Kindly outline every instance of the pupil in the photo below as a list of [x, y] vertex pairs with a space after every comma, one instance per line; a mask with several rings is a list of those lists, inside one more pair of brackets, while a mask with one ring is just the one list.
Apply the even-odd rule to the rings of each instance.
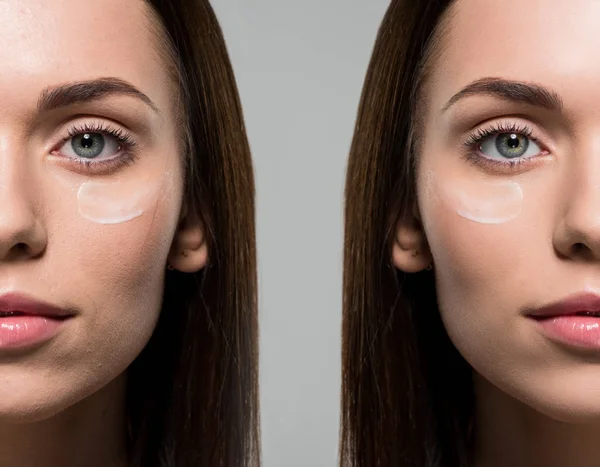
[[518, 147], [520, 143], [517, 135], [515, 134], [511, 134], [507, 143], [507, 144], [510, 148], [514, 149]]
[[84, 134], [82, 137], [81, 145], [85, 148], [88, 149], [93, 145], [92, 135], [90, 134]]

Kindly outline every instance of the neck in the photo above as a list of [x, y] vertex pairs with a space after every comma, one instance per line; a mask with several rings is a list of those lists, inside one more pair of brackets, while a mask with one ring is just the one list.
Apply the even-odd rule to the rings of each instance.
[[476, 374], [475, 379], [475, 391], [477, 400], [475, 442], [475, 467], [482, 467], [553, 467], [598, 467], [600, 458], [600, 422], [593, 424], [573, 424], [554, 420], [509, 396]]
[[0, 418], [0, 465], [15, 467], [79, 467], [83, 465], [87, 467], [127, 467], [125, 442], [126, 438], [125, 413], [125, 374], [121, 376], [94, 394], [52, 417], [37, 422], [17, 424], [3, 422]]

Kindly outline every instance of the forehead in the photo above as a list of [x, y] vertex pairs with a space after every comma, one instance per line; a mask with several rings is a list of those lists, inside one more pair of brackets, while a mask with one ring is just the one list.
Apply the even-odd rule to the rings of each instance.
[[[0, 98], [6, 106], [11, 99], [30, 99], [33, 90], [53, 84], [110, 76], [124, 79], [152, 95], [158, 81], [168, 82], [168, 74], [158, 52], [157, 44], [149, 7], [143, 0], [0, 0], [0, 43], [5, 44], [0, 50], [0, 62], [3, 66], [0, 75]], [[151, 99], [161, 100], [156, 94]]]
[[595, 0], [481, 0], [457, 0], [451, 9], [445, 36], [441, 38], [441, 53], [432, 70], [430, 93], [433, 102], [440, 107], [458, 90], [473, 81], [485, 77], [500, 77], [508, 79], [532, 81], [549, 87], [561, 94], [572, 105], [589, 104], [590, 99], [600, 98], [600, 88], [597, 84], [600, 77], [600, 2]]

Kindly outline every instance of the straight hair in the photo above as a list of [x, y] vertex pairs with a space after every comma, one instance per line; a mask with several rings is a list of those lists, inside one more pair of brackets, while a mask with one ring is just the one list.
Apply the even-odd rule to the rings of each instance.
[[156, 328], [148, 344], [128, 370], [127, 403], [130, 464], [135, 467], [258, 467], [260, 463], [259, 430], [257, 283], [255, 239], [254, 181], [252, 163], [236, 83], [221, 29], [208, 0], [146, 0], [157, 37], [157, 46], [177, 86], [176, 104], [181, 132], [181, 154], [185, 169], [184, 203], [200, 218], [208, 244], [208, 264], [200, 271], [191, 275], [171, 270], [166, 275], [162, 309]]
[[424, 117], [422, 95], [430, 72], [442, 50], [442, 40], [447, 34], [452, 0], [392, 0], [379, 30], [364, 84], [348, 165], [345, 192], [345, 215], [342, 348], [342, 390], [339, 458], [342, 467], [467, 467], [470, 461], [473, 408], [472, 370], [451, 342], [444, 327], [438, 310], [434, 276], [429, 270], [409, 275], [396, 269], [392, 262], [392, 249], [399, 222], [410, 217], [416, 202], [415, 174]]

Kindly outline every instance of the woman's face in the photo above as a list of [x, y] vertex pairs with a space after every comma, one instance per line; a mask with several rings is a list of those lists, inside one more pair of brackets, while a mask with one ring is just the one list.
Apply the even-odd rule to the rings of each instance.
[[[551, 336], [553, 320], [536, 321], [527, 313], [576, 294], [600, 292], [600, 62], [598, 58], [598, 32], [600, 28], [600, 2], [593, 0], [558, 1], [486, 0], [458, 0], [424, 96], [427, 114], [418, 170], [418, 203], [424, 231], [434, 262], [440, 312], [450, 338], [478, 374], [508, 395], [554, 418], [573, 421], [600, 415], [600, 343], [590, 328], [598, 328], [600, 319], [570, 317], [555, 326], [553, 331], [571, 334], [572, 343]], [[450, 99], [465, 87], [484, 78], [460, 98]]]
[[0, 301], [5, 293], [21, 293], [71, 311], [75, 315], [62, 323], [54, 337], [32, 347], [6, 348], [0, 344], [0, 419], [41, 419], [58, 412], [102, 388], [124, 371], [146, 344], [155, 326], [161, 305], [165, 266], [180, 216], [182, 196], [182, 172], [174, 110], [174, 90], [151, 28], [147, 5], [141, 1], [108, 0], [95, 1], [7, 0], [0, 2], [0, 64], [0, 251]]

